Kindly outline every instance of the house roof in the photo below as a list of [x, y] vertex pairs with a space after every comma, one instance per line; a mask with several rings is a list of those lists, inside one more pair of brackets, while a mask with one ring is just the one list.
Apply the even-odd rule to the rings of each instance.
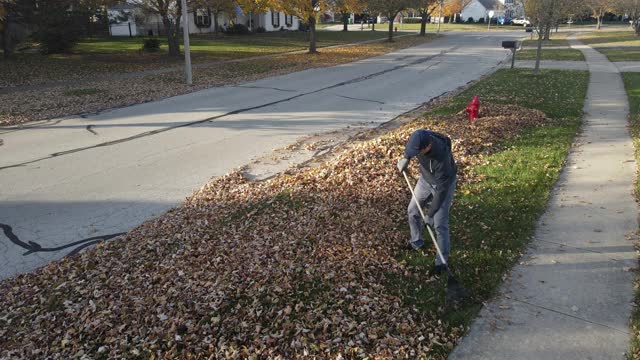
[[489, 10], [493, 10], [502, 9], [503, 6], [502, 3], [496, 0], [477, 0], [485, 9]]

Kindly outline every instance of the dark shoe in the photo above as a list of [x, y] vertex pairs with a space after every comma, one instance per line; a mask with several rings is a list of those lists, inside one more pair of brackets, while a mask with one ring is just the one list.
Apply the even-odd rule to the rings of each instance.
[[416, 243], [410, 242], [407, 245], [406, 249], [409, 250], [419, 250], [423, 248], [424, 246], [424, 241], [420, 240], [420, 241]]
[[438, 276], [446, 272], [447, 270], [447, 269], [446, 265], [433, 265], [429, 271], [430, 272], [428, 272], [430, 276]]

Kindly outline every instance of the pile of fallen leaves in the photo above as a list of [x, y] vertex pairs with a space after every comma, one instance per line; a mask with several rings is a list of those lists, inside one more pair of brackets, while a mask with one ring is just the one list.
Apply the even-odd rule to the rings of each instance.
[[84, 78], [73, 83], [16, 90], [0, 93], [0, 126], [23, 124], [30, 121], [43, 120], [77, 114], [95, 113], [103, 110], [152, 101], [213, 87], [233, 85], [314, 68], [324, 67], [347, 63], [417, 45], [429, 41], [431, 37], [410, 36], [398, 38], [395, 43], [375, 42], [364, 45], [344, 46], [326, 49], [319, 49], [320, 53], [313, 55], [302, 53], [297, 53], [258, 59], [252, 59], [198, 67], [194, 68], [194, 86], [189, 86], [184, 83], [184, 74], [182, 70], [174, 71], [166, 74], [96, 80], [89, 78]]
[[0, 357], [13, 358], [148, 358], [293, 358], [297, 357], [334, 358], [348, 357], [411, 358], [434, 355], [434, 348], [452, 348], [464, 331], [441, 322], [442, 308], [425, 312], [404, 304], [402, 299], [389, 288], [389, 274], [401, 278], [413, 278], [425, 275], [414, 273], [395, 258], [409, 237], [404, 227], [409, 194], [395, 167], [410, 133], [424, 126], [451, 135], [455, 153], [464, 175], [460, 186], [474, 180], [469, 167], [482, 161], [482, 155], [497, 150], [496, 142], [547, 121], [542, 113], [513, 106], [487, 106], [478, 122], [471, 124], [461, 115], [420, 119], [384, 135], [353, 146], [317, 168], [291, 171], [264, 182], [247, 182], [237, 171], [209, 182], [180, 207], [131, 231], [126, 237], [106, 243], [0, 284]]

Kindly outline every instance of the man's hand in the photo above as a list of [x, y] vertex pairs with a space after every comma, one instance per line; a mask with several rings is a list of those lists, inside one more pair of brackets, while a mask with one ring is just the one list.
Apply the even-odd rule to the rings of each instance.
[[430, 226], [432, 229], [436, 229], [434, 227], [434, 221], [433, 217], [427, 216], [426, 217], [426, 225]]
[[403, 173], [407, 168], [409, 164], [409, 159], [407, 159], [403, 157], [404, 158], [399, 159], [397, 165], [397, 167], [400, 173]]

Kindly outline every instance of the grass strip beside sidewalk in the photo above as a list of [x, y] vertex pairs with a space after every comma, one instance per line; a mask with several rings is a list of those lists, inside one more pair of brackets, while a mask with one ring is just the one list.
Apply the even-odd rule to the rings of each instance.
[[635, 61], [640, 61], [640, 47], [637, 48], [617, 49], [597, 48], [597, 50], [606, 56], [612, 62]]
[[[444, 279], [436, 286], [425, 286], [419, 281], [407, 281], [399, 283], [398, 289], [407, 303], [424, 311], [440, 309], [438, 317], [452, 328], [469, 326], [484, 302], [493, 295], [510, 269], [520, 257], [534, 233], [536, 222], [545, 209], [549, 196], [562, 168], [572, 142], [581, 122], [582, 111], [588, 83], [588, 72], [543, 70], [541, 77], [534, 77], [529, 70], [502, 71], [479, 83], [452, 99], [449, 104], [426, 115], [427, 119], [436, 119], [440, 116], [450, 115], [463, 108], [474, 95], [479, 95], [484, 104], [514, 104], [543, 111], [549, 118], [549, 122], [528, 129], [515, 137], [495, 139], [496, 144], [483, 144], [487, 151], [480, 155], [479, 163], [469, 169], [468, 179], [458, 186], [451, 217], [452, 250], [450, 264], [463, 284], [475, 294], [475, 299], [454, 310], [444, 311]], [[413, 252], [401, 253], [400, 257], [413, 272], [426, 272], [433, 263], [434, 255], [430, 250], [426, 255]], [[451, 349], [447, 346], [441, 346], [436, 353], [444, 357]], [[516, 91], [510, 86], [514, 83], [521, 84]]]
[[[572, 49], [544, 49], [543, 47], [541, 60], [577, 61], [585, 61], [585, 57], [580, 50]], [[516, 57], [517, 60], [536, 60], [537, 50], [533, 49], [525, 49], [517, 52]]]
[[[629, 115], [630, 133], [635, 149], [636, 162], [640, 163], [640, 73], [622, 73], [628, 97], [630, 113]], [[634, 309], [630, 323], [630, 328], [632, 331], [632, 338], [628, 359], [640, 359], [640, 308], [636, 305], [640, 303], [640, 276], [636, 274], [636, 296]], [[640, 181], [636, 177], [635, 192], [636, 199], [640, 199]], [[640, 244], [636, 242], [636, 248], [640, 249]]]
[[[527, 70], [502, 70], [456, 97], [447, 105], [393, 131], [356, 144], [315, 169], [293, 169], [265, 182], [248, 182], [237, 171], [211, 181], [183, 205], [133, 230], [127, 236], [37, 270], [0, 283], [0, 357], [27, 357], [32, 354], [56, 354], [65, 359], [81, 353], [96, 357], [187, 358], [195, 354], [205, 357], [236, 358], [311, 358], [442, 358], [452, 348], [479, 307], [476, 301], [454, 311], [442, 308], [443, 282], [427, 276], [424, 269], [433, 262], [433, 253], [402, 252], [408, 237], [406, 210], [410, 195], [395, 166], [410, 133], [424, 126], [451, 134], [461, 171], [452, 218], [452, 263], [464, 284], [472, 288], [480, 302], [492, 294], [529, 239], [538, 216], [542, 212], [580, 122], [588, 78], [588, 73], [545, 70], [536, 78]], [[474, 125], [456, 113], [476, 94], [481, 96], [484, 106], [481, 119]], [[521, 93], [514, 97], [511, 83], [524, 79]]]

